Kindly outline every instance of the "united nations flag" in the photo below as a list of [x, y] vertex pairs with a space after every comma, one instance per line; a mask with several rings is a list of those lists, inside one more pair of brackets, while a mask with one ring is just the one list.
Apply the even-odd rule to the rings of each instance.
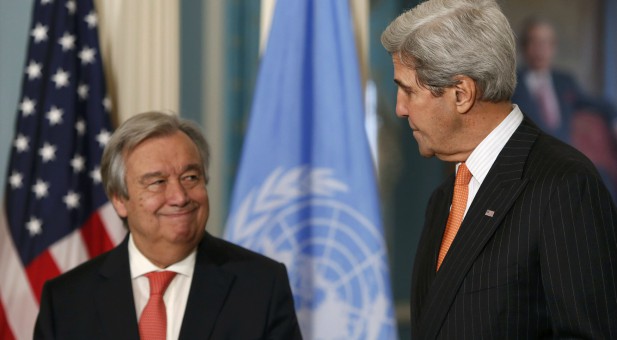
[[250, 121], [233, 195], [231, 211], [225, 238], [285, 263], [288, 270], [302, 333], [308, 339], [395, 339], [397, 335], [392, 302], [386, 250], [380, 219], [374, 169], [365, 132], [361, 83], [348, 1], [297, 0], [277, 2], [267, 47], [260, 66]]

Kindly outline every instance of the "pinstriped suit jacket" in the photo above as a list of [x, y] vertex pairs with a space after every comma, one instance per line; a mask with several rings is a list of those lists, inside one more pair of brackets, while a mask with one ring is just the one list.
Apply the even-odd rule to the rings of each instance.
[[575, 149], [543, 133], [526, 118], [502, 150], [481, 186], [439, 271], [435, 272], [437, 257], [452, 197], [454, 176], [445, 181], [431, 196], [413, 270], [411, 297], [412, 339], [508, 339], [569, 338], [617, 339], [617, 210], [592, 163]]

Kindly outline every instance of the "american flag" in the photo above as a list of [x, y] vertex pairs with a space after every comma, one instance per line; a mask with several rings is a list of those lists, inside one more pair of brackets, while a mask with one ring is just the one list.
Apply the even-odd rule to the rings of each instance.
[[0, 213], [0, 339], [31, 339], [44, 282], [109, 249], [121, 241], [125, 234], [124, 228], [107, 200], [101, 184], [100, 161], [103, 149], [112, 131], [109, 116], [111, 103], [106, 94], [97, 33], [97, 18], [92, 0], [36, 0], [34, 5], [27, 57], [25, 64], [21, 95], [18, 105], [15, 136], [13, 140], [4, 199]]

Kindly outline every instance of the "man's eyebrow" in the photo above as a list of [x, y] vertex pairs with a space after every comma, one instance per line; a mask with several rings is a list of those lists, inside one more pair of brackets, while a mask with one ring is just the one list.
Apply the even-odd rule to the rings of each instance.
[[149, 180], [155, 178], [161, 178], [166, 176], [161, 172], [160, 171], [156, 171], [154, 172], [147, 173], [141, 176], [140, 177], [138, 182], [141, 183], [147, 182]]
[[[139, 182], [142, 183], [148, 181], [149, 179], [156, 178], [164, 178], [168, 176], [168, 174], [166, 174], [160, 171], [156, 171], [152, 172], [146, 173], [139, 177]], [[201, 165], [196, 163], [192, 163], [185, 166], [182, 170], [183, 173], [189, 171], [196, 171], [200, 172], [202, 170], [202, 166]]]
[[404, 89], [410, 89], [412, 88], [408, 85], [404, 84], [401, 80], [397, 79], [394, 79], [394, 82], [400, 87]]

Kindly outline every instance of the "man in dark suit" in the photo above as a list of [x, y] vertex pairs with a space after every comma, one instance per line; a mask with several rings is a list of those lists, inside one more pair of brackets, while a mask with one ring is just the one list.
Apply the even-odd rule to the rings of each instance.
[[[617, 197], [616, 191], [617, 169], [610, 160], [615, 159], [614, 150], [617, 139], [617, 109], [606, 100], [599, 98], [592, 98], [583, 91], [570, 73], [557, 69], [554, 64], [557, 47], [557, 40], [554, 27], [549, 21], [539, 17], [531, 17], [525, 21], [520, 36], [520, 43], [524, 64], [517, 74], [518, 81], [512, 99], [529, 118], [542, 130], [577, 148], [588, 156], [599, 170], [613, 197]], [[598, 121], [601, 124], [591, 127], [583, 122]], [[595, 134], [595, 138], [580, 138], [581, 134]], [[606, 156], [610, 161], [604, 161]]]
[[518, 81], [512, 100], [544, 131], [568, 143], [571, 143], [571, 123], [575, 111], [585, 106], [586, 102], [585, 96], [579, 87], [573, 76], [568, 73], [553, 68], [553, 63], [556, 51], [556, 36], [552, 25], [543, 19], [534, 17], [527, 20], [524, 25], [521, 36], [522, 55], [525, 63], [524, 67], [519, 70], [517, 75]]
[[568, 72], [559, 69], [554, 66], [555, 56], [557, 48], [557, 39], [553, 25], [545, 19], [538, 17], [531, 17], [525, 21], [520, 37], [520, 43], [524, 64], [517, 74], [518, 81], [512, 99], [542, 130], [572, 145], [573, 121], [578, 111], [589, 111], [595, 113], [603, 119], [613, 137], [617, 136], [617, 113], [612, 105], [607, 101], [601, 98], [592, 98], [582, 90], [573, 76]]
[[113, 134], [104, 151], [101, 167], [103, 185], [116, 211], [128, 227], [129, 234], [118, 247], [46, 283], [43, 290], [40, 311], [35, 328], [35, 339], [301, 339], [286, 270], [284, 265], [212, 236], [205, 231], [209, 210], [207, 190], [208, 145], [197, 126], [175, 116], [157, 112], [149, 112], [130, 118]]
[[512, 28], [494, 0], [430, 0], [401, 15], [391, 23], [382, 35], [382, 44], [392, 56], [394, 67], [394, 80], [398, 86], [396, 115], [408, 120], [422, 155], [455, 163], [458, 171], [433, 192], [428, 204], [424, 227], [416, 254], [411, 287], [411, 326], [413, 339], [503, 339], [570, 338], [617, 339], [617, 209], [593, 164], [577, 150], [546, 134], [527, 118], [511, 100], [516, 81], [515, 43]]

